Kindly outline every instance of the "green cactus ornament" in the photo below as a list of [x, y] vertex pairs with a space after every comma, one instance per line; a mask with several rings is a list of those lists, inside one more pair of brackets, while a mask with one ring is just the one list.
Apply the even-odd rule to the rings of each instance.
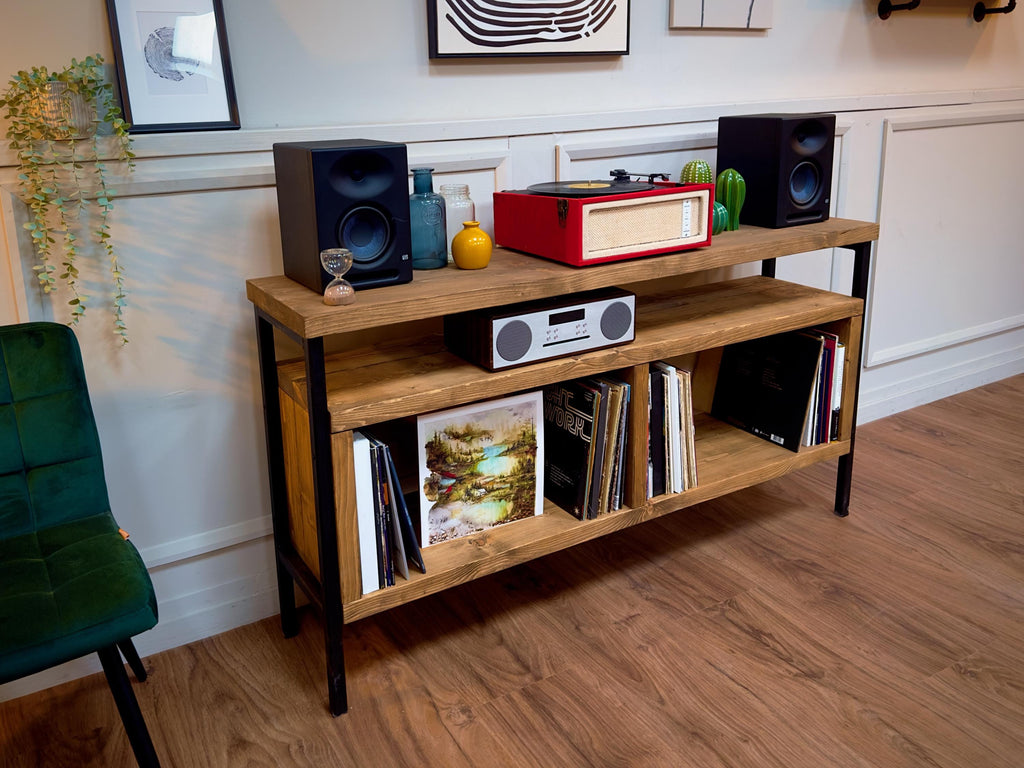
[[715, 192], [716, 200], [724, 205], [728, 213], [728, 218], [726, 230], [731, 231], [738, 230], [740, 225], [740, 213], [745, 199], [746, 189], [745, 181], [739, 172], [734, 169], [730, 168], [722, 171], [717, 178]]
[[728, 212], [725, 206], [721, 203], [716, 201], [713, 206], [712, 229], [712, 235], [717, 235], [726, 229], [728, 222]]
[[684, 166], [681, 173], [680, 181], [685, 184], [708, 184], [713, 183], [713, 174], [710, 166], [706, 161], [697, 159], [687, 162]]

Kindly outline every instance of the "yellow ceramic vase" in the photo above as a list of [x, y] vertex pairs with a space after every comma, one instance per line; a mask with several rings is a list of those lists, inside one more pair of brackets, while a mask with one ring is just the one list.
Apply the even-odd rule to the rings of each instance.
[[458, 267], [464, 269], [478, 269], [486, 267], [490, 261], [493, 245], [490, 236], [479, 227], [479, 222], [475, 221], [463, 222], [463, 229], [454, 236], [451, 247], [453, 259]]

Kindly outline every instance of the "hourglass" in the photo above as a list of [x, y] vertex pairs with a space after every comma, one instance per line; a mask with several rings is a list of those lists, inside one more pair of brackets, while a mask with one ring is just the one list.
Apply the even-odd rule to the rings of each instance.
[[328, 305], [345, 305], [353, 303], [355, 299], [354, 287], [347, 281], [342, 278], [351, 268], [353, 261], [352, 253], [348, 249], [342, 248], [331, 248], [320, 251], [320, 259], [324, 269], [335, 278], [324, 289], [323, 302]]

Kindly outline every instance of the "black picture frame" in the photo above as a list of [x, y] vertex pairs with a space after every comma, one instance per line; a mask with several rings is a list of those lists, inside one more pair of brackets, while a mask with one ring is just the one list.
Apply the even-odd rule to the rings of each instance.
[[122, 107], [131, 134], [239, 129], [240, 125], [223, 12], [222, 0], [106, 0]]
[[487, 7], [492, 4], [469, 0], [427, 0], [428, 42], [430, 59], [513, 57], [590, 56], [625, 55], [629, 53], [630, 8], [631, 0], [581, 0], [559, 12], [548, 12], [546, 22], [530, 9], [534, 4], [524, 3], [517, 10], [515, 0], [503, 0], [500, 14], [488, 15]]

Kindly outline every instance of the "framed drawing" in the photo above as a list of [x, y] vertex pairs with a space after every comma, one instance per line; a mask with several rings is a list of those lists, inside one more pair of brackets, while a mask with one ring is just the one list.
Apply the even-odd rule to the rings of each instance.
[[673, 29], [743, 29], [762, 30], [772, 28], [773, 0], [670, 0], [670, 12], [669, 27]]
[[624, 55], [629, 53], [629, 26], [630, 0], [427, 0], [430, 58], [578, 55]]
[[116, 66], [125, 117], [134, 133], [237, 129], [239, 122], [223, 16], [222, 0], [107, 0]]
[[516, 520], [543, 514], [543, 413], [542, 392], [536, 391], [420, 416], [417, 420], [421, 545], [427, 546], [454, 539]]

